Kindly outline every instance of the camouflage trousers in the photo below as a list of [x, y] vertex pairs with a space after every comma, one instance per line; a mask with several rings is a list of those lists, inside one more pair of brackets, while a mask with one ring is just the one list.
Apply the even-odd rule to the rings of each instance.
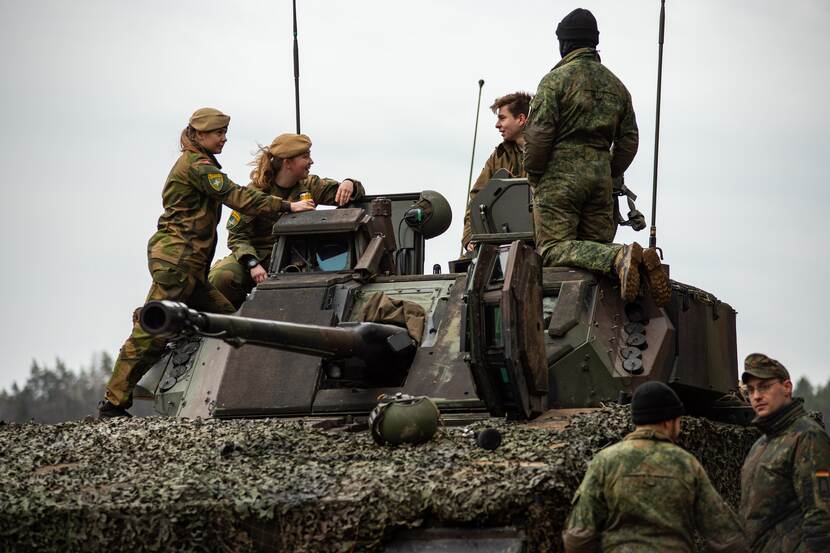
[[533, 211], [536, 247], [542, 257], [545, 266], [569, 266], [610, 274], [615, 256], [622, 246], [611, 243], [616, 232], [610, 168], [607, 161], [602, 159], [594, 162], [582, 159], [568, 163], [558, 163], [564, 171], [546, 173], [534, 188], [534, 204]]
[[[106, 399], [116, 405], [126, 408], [132, 406], [132, 396], [134, 388], [143, 375], [156, 363], [163, 353], [168, 337], [150, 335], [142, 329], [138, 321], [134, 321], [132, 332], [122, 347], [115, 362], [112, 374], [106, 386]], [[235, 308], [211, 285], [202, 281], [179, 268], [167, 263], [150, 260], [150, 268], [153, 282], [146, 300], [163, 300], [182, 301], [194, 309], [229, 314], [235, 312]]]
[[[209, 283], [214, 287], [238, 309], [244, 301], [247, 295], [255, 286], [255, 281], [251, 278], [249, 269], [242, 266], [233, 254], [231, 254], [217, 262], [211, 269], [208, 276]], [[268, 267], [267, 260], [263, 260], [261, 263], [264, 267]]]

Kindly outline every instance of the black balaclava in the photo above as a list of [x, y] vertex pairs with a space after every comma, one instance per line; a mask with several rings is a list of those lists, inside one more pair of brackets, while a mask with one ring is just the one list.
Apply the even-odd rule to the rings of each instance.
[[649, 381], [639, 386], [634, 392], [631, 405], [632, 422], [636, 425], [642, 425], [658, 423], [663, 421], [670, 420], [685, 414], [685, 410], [683, 404], [675, 392], [663, 382]]
[[590, 11], [582, 8], [577, 8], [563, 18], [557, 27], [556, 34], [559, 41], [560, 54], [563, 58], [569, 53], [577, 48], [590, 47], [594, 48], [598, 45], [599, 35], [596, 19]]

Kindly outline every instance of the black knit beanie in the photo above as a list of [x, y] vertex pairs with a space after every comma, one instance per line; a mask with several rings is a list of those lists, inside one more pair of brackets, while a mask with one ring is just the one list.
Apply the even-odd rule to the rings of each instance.
[[597, 46], [599, 39], [599, 33], [596, 20], [592, 13], [587, 9], [577, 8], [563, 18], [557, 27], [556, 32], [557, 37], [560, 41], [564, 41], [582, 43], [592, 46]]
[[675, 392], [668, 386], [662, 382], [650, 381], [639, 386], [634, 393], [631, 404], [632, 421], [636, 425], [642, 425], [658, 423], [678, 417], [685, 414], [684, 406]]

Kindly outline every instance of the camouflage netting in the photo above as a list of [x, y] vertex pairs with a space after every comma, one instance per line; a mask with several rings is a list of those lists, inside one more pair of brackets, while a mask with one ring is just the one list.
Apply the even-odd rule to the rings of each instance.
[[[379, 551], [396, 530], [433, 524], [489, 526], [513, 525], [526, 531], [531, 551], [561, 551], [559, 536], [573, 494], [593, 453], [630, 431], [628, 408], [614, 406], [576, 417], [562, 430], [497, 422], [477, 423], [470, 427], [441, 429], [439, 436], [425, 446], [376, 447], [368, 433], [318, 429], [300, 421], [270, 420], [196, 421], [157, 418], [69, 423], [56, 425], [0, 424], [0, 550], [79, 551]], [[719, 491], [734, 506], [739, 498], [738, 476], [743, 458], [757, 435], [754, 430], [686, 418], [681, 445], [699, 457]], [[493, 425], [504, 434], [502, 446], [493, 452], [478, 448], [469, 431]]]

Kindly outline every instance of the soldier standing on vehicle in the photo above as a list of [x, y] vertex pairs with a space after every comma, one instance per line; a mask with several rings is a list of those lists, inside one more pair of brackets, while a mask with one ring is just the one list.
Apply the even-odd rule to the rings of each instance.
[[[180, 137], [181, 154], [168, 176], [162, 192], [164, 212], [159, 219], [157, 232], [150, 238], [148, 245], [148, 263], [153, 282], [146, 300], [173, 300], [187, 303], [193, 309], [231, 314], [235, 309], [207, 280], [207, 270], [214, 253], [217, 239], [216, 232], [222, 204], [246, 214], [272, 214], [313, 209], [310, 205], [288, 202], [253, 189], [237, 186], [223, 172], [215, 156], [221, 152], [226, 142], [230, 117], [213, 108], [201, 108], [193, 114]], [[129, 416], [127, 410], [132, 404], [132, 393], [137, 382], [162, 355], [167, 338], [163, 336], [152, 336], [143, 330], [138, 321], [134, 321], [132, 333], [121, 348], [106, 389], [105, 399], [99, 403], [99, 416], [103, 418]]]
[[462, 238], [462, 244], [466, 251], [473, 251], [475, 245], [470, 241], [471, 235], [470, 210], [474, 197], [499, 169], [505, 169], [514, 177], [522, 178], [527, 176], [523, 166], [523, 150], [525, 143], [523, 132], [526, 122], [532, 96], [525, 92], [516, 92], [497, 98], [490, 108], [498, 116], [495, 126], [501, 134], [503, 142], [497, 146], [486, 162], [479, 176], [471, 188], [464, 220], [464, 226]]
[[657, 551], [686, 552], [696, 551], [693, 536], [695, 530], [701, 535], [712, 552], [748, 552], [739, 521], [711, 484], [706, 473], [694, 456], [674, 444], [681, 431], [680, 416], [685, 413], [683, 405], [673, 390], [661, 382], [648, 382], [638, 387], [633, 396], [631, 410], [635, 431], [625, 437], [623, 441], [601, 450], [594, 456], [572, 502], [572, 510], [566, 522], [563, 540], [566, 553], [604, 552], [649, 553]]
[[742, 381], [746, 385], [752, 407], [757, 416], [753, 423], [765, 433], [753, 446], [743, 465], [741, 477], [741, 515], [753, 553], [768, 553], [790, 551], [817, 553], [830, 551], [830, 438], [818, 423], [808, 416], [804, 408], [802, 399], [792, 397], [793, 386], [788, 371], [781, 363], [763, 354], [754, 353], [746, 357]]
[[[361, 183], [354, 179], [345, 179], [341, 182], [308, 174], [313, 162], [311, 155], [311, 140], [305, 134], [282, 134], [274, 139], [270, 146], [261, 149], [252, 164], [255, 168], [251, 173], [251, 187], [290, 202], [299, 202], [311, 209], [320, 204], [341, 206], [363, 197], [365, 192]], [[271, 232], [276, 218], [271, 216], [243, 215], [234, 210], [228, 219], [227, 228], [229, 232], [228, 247], [232, 253], [216, 263], [209, 272], [209, 280], [237, 309], [253, 287], [265, 280], [275, 238]]]
[[639, 290], [639, 267], [644, 264], [652, 295], [658, 306], [667, 305], [671, 295], [670, 282], [660, 266], [660, 257], [655, 249], [644, 249], [636, 242], [631, 245], [612, 244], [616, 229], [612, 191], [612, 178], [621, 176], [633, 160], [638, 148], [638, 131], [630, 95], [623, 83], [601, 63], [597, 49], [599, 34], [595, 17], [588, 10], [576, 9], [566, 16], [557, 27], [561, 60], [541, 81], [532, 102], [525, 132], [525, 168], [534, 193], [534, 218], [536, 246], [546, 266], [571, 266], [619, 276], [622, 298], [627, 302], [633, 301]]

